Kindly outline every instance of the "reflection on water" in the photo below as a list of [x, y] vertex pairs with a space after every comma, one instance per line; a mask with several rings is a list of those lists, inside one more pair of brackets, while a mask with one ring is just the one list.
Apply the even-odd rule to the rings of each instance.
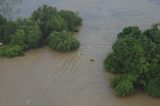
[[[160, 99], [151, 98], [143, 92], [139, 91], [135, 92], [132, 96], [121, 98], [115, 96], [109, 85], [108, 79], [113, 76], [103, 70], [102, 62], [107, 53], [111, 52], [111, 47], [113, 43], [116, 39], [116, 34], [123, 29], [123, 27], [130, 25], [137, 25], [143, 28], [149, 27], [152, 23], [160, 21], [160, 7], [154, 5], [154, 3], [149, 0], [23, 0], [21, 4], [17, 4], [13, 10], [19, 9], [18, 13], [14, 11], [14, 17], [19, 17], [17, 16], [25, 17], [30, 15], [35, 9], [44, 4], [55, 6], [59, 8], [68, 9], [78, 11], [84, 20], [83, 25], [80, 32], [75, 35], [80, 41], [81, 45], [80, 49], [76, 52], [69, 53], [65, 54], [58, 53], [48, 48], [42, 48], [34, 50], [28, 51], [24, 57], [18, 57], [11, 59], [4, 58], [0, 58], [0, 106], [159, 106], [160, 102]], [[90, 62], [90, 59], [94, 59], [94, 62]]]

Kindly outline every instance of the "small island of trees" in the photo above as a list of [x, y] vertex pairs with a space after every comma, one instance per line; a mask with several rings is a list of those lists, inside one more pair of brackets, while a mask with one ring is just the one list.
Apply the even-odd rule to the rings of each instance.
[[0, 44], [1, 42], [0, 51], [0, 56], [12, 57], [20, 55], [23, 55], [24, 52], [30, 49], [36, 48], [45, 45], [45, 44], [54, 49], [60, 52], [66, 52], [73, 51], [79, 48], [80, 44], [78, 40], [73, 37], [73, 33], [78, 31], [78, 27], [82, 24], [82, 20], [79, 16], [78, 13], [68, 10], [57, 10], [57, 8], [45, 5], [41, 6], [43, 7], [40, 7], [35, 11], [33, 13], [30, 17], [22, 19], [19, 18], [15, 21], [7, 20], [7, 18], [6, 18], [1, 15], [0, 16]]
[[108, 55], [104, 61], [104, 68], [109, 72], [111, 72], [119, 75], [111, 80], [111, 85], [114, 90], [116, 95], [119, 96], [126, 96], [132, 94], [135, 90], [137, 88], [141, 88], [152, 97], [160, 97], [160, 24], [154, 24], [151, 28], [146, 30], [142, 32], [137, 26], [132, 26], [124, 28], [123, 31], [118, 34], [118, 38], [112, 47], [113, 51], [113, 52]]

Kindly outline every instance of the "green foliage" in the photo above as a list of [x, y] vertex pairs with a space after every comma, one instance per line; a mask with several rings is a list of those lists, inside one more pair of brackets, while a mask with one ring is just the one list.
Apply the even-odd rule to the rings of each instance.
[[67, 25], [65, 21], [61, 16], [57, 15], [58, 16], [54, 16], [51, 21], [50, 19], [49, 21], [51, 22], [49, 22], [51, 25], [52, 30], [53, 28], [53, 31], [56, 31], [61, 32], [67, 30], [68, 26], [67, 28]]
[[138, 27], [136, 26], [130, 26], [125, 28], [124, 27], [123, 31], [118, 34], [118, 38], [119, 38], [128, 37], [126, 36], [131, 37], [138, 38], [139, 37], [143, 34], [142, 33]]
[[44, 5], [42, 6], [44, 7], [40, 7], [35, 11], [33, 12], [32, 16], [31, 16], [34, 21], [38, 21], [37, 22], [43, 34], [43, 38], [47, 38], [52, 31], [54, 30], [53, 27], [52, 23], [55, 23], [52, 21], [56, 19], [53, 19], [54, 17], [58, 15], [57, 10], [56, 8], [50, 6]]
[[26, 42], [25, 40], [27, 47], [27, 49], [35, 48], [39, 46], [40, 44], [40, 40], [41, 42], [42, 35], [41, 31], [38, 26], [34, 26], [36, 27], [32, 27], [32, 29], [28, 30], [26, 34]]
[[59, 13], [61, 17], [63, 17], [65, 21], [67, 24], [69, 30], [72, 31], [77, 31], [77, 26], [80, 26], [82, 24], [82, 20], [78, 15], [78, 13], [75, 13], [71, 11], [67, 10], [61, 10]]
[[0, 15], [0, 42], [6, 43], [10, 42], [10, 35], [15, 32], [16, 28], [16, 27], [15, 23], [11, 21], [6, 21], [8, 20], [4, 17]]
[[67, 52], [77, 50], [75, 49], [79, 48], [80, 44], [76, 39], [72, 37], [73, 36], [68, 33], [64, 32], [54, 32], [49, 36], [48, 41], [49, 48], [50, 46], [51, 48], [61, 52]]
[[104, 66], [106, 69], [107, 70], [111, 72], [118, 73], [130, 72], [132, 71], [130, 62], [134, 62], [138, 59], [143, 56], [144, 52], [143, 49], [137, 40], [134, 38], [126, 36], [127, 37], [122, 38], [119, 38], [114, 44], [112, 48], [113, 48], [113, 53], [112, 53], [106, 58], [104, 62]]
[[132, 77], [126, 76], [120, 76], [122, 77], [118, 77], [111, 80], [111, 84], [117, 96], [126, 96], [131, 94], [131, 92], [132, 94], [134, 90], [134, 86], [132, 81]]
[[157, 44], [160, 44], [160, 24], [154, 24], [154, 26], [153, 24], [151, 28], [146, 30], [145, 32], [144, 30], [144, 35], [150, 39], [151, 39], [151, 41]]
[[120, 59], [126, 58], [129, 57], [132, 59], [135, 58], [142, 56], [143, 56], [143, 49], [139, 43], [135, 38], [129, 37], [124, 37], [126, 38], [122, 38], [118, 39], [112, 47], [114, 52], [117, 54], [124, 54], [122, 55], [118, 55]]
[[59, 11], [54, 7], [49, 6], [45, 5], [42, 5], [44, 6], [38, 8], [37, 10], [33, 12], [32, 17], [33, 20], [38, 22], [39, 26], [42, 31], [43, 35], [44, 40], [45, 39], [49, 36], [51, 32], [55, 31], [56, 32], [69, 31], [73, 31], [77, 30], [77, 27], [82, 24], [82, 19], [77, 15], [79, 14], [73, 13], [75, 12], [63, 10]]
[[46, 42], [52, 48], [57, 50], [58, 51], [62, 52], [73, 51], [77, 49], [80, 45], [79, 41], [72, 37], [71, 33], [73, 33], [73, 31], [77, 30], [77, 27], [82, 24], [82, 20], [78, 15], [78, 14], [71, 11], [67, 11], [65, 10], [59, 11], [54, 7], [43, 5], [44, 6], [40, 7], [35, 11], [33, 13], [31, 17], [22, 19], [19, 18], [15, 21], [9, 21], [4, 17], [0, 15], [0, 43], [4, 44], [0, 48], [0, 56], [4, 56], [11, 57], [16, 56], [20, 54], [24, 51], [41, 46], [45, 44]]
[[160, 78], [154, 78], [156, 79], [152, 79], [148, 84], [146, 88], [148, 94], [152, 96], [153, 97], [160, 97]]
[[116, 95], [119, 96], [123, 96], [130, 95], [133, 91], [134, 90], [133, 83], [131, 81], [127, 80], [123, 80], [119, 82], [115, 89]]
[[40, 45], [40, 41], [42, 40], [42, 33], [37, 23], [30, 19], [31, 18], [28, 18], [24, 19], [17, 19], [17, 22], [16, 22], [18, 29], [20, 29], [24, 31], [25, 35], [24, 37], [23, 35], [23, 40], [24, 38], [23, 42], [25, 43], [25, 49], [29, 49], [37, 47]]
[[22, 30], [17, 30], [13, 36], [12, 35], [11, 45], [18, 45], [22, 47], [23, 48], [25, 48], [25, 42], [24, 44], [25, 40], [25, 32]]
[[23, 53], [23, 48], [21, 46], [17, 45], [12, 45], [14, 46], [9, 45], [9, 46], [0, 47], [0, 56], [10, 57], [14, 57], [20, 55], [24, 54]]
[[120, 96], [124, 96], [132, 93], [135, 87], [141, 86], [146, 89], [147, 93], [154, 97], [160, 97], [160, 79], [157, 78], [160, 77], [160, 68], [159, 70], [160, 64], [160, 38], [159, 40], [160, 34], [160, 26], [159, 24], [155, 24], [149, 29], [148, 29], [142, 33], [139, 29], [138, 27], [128, 27], [123, 29], [123, 31], [118, 34], [118, 38], [116, 42], [113, 44], [112, 49], [113, 47], [113, 52], [108, 55], [104, 61], [104, 67], [107, 71], [115, 73], [122, 73], [126, 75], [124, 76], [123, 76], [115, 78], [111, 81], [111, 85], [114, 89], [116, 93], [116, 95]]
[[124, 67], [123, 64], [121, 64], [116, 55], [114, 54], [116, 53], [110, 53], [104, 61], [104, 68], [109, 72], [118, 73], [122, 73], [125, 71], [121, 69], [125, 68]]

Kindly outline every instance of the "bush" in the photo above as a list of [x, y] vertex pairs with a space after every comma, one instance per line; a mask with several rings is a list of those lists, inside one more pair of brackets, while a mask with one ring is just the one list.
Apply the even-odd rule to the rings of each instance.
[[121, 77], [117, 77], [111, 80], [111, 84], [117, 96], [126, 96], [131, 94], [132, 92], [133, 94], [134, 88], [134, 84], [133, 86], [132, 78], [131, 78], [127, 76], [123, 76]]
[[13, 57], [20, 55], [24, 54], [23, 53], [23, 48], [21, 46], [17, 45], [12, 45], [14, 46], [10, 45], [8, 46], [0, 47], [0, 56]]
[[106, 58], [104, 61], [104, 67], [108, 72], [119, 73], [123, 73], [124, 72], [124, 68], [123, 64], [120, 63], [120, 62], [114, 53], [110, 53]]
[[25, 40], [25, 36], [26, 36], [24, 31], [22, 30], [17, 30], [13, 36], [12, 37], [11, 43], [9, 44], [14, 45], [18, 45], [22, 47], [23, 48], [25, 48], [26, 47], [25, 42], [26, 38]]
[[156, 79], [152, 79], [147, 85], [146, 90], [149, 95], [153, 97], [160, 97], [160, 78], [154, 78]]
[[61, 16], [57, 15], [58, 16], [54, 16], [51, 21], [50, 19], [49, 22], [51, 25], [52, 30], [53, 28], [53, 31], [58, 31], [59, 32], [66, 31], [68, 29], [67, 25], [65, 21]]
[[133, 83], [131, 81], [127, 80], [122, 80], [124, 81], [119, 82], [115, 89], [116, 95], [119, 96], [123, 96], [130, 95], [134, 90]]
[[42, 39], [42, 34], [39, 28], [40, 27], [33, 27], [32, 29], [28, 31], [26, 37], [26, 41], [27, 49], [35, 48], [39, 46], [40, 45], [41, 37]]
[[82, 20], [78, 15], [78, 13], [74, 13], [74, 12], [67, 10], [69, 11], [65, 10], [61, 10], [59, 13], [61, 17], [63, 17], [65, 21], [67, 24], [69, 31], [77, 31], [77, 26], [80, 26], [82, 24]]
[[[25, 50], [28, 49], [34, 48], [39, 46], [40, 44], [40, 42], [42, 38], [42, 33], [38, 25], [36, 24], [38, 23], [33, 22], [31, 19], [28, 18], [24, 19], [18, 19], [16, 23], [17, 25], [17, 30], [15, 34], [13, 36], [12, 40], [17, 42], [18, 41], [22, 43], [17, 45], [21, 45]], [[17, 38], [19, 35], [19, 39]], [[14, 43], [10, 42], [13, 44], [16, 44]], [[16, 37], [17, 41], [15, 39]]]
[[45, 5], [42, 5], [44, 6], [38, 8], [37, 10], [33, 12], [32, 17], [33, 20], [38, 22], [40, 28], [43, 34], [43, 38], [45, 39], [49, 36], [51, 32], [55, 31], [56, 32], [69, 31], [73, 31], [77, 30], [77, 27], [82, 24], [82, 19], [77, 15], [79, 14], [73, 13], [75, 12], [63, 10], [59, 11], [54, 7], [49, 6]]
[[50, 46], [51, 48], [61, 52], [65, 52], [77, 50], [75, 49], [79, 48], [80, 44], [76, 39], [72, 37], [73, 36], [68, 33], [64, 32], [54, 32], [49, 36], [48, 41], [49, 48]]
[[38, 47], [43, 39], [42, 38], [42, 33], [38, 25], [36, 24], [38, 23], [33, 22], [33, 21], [29, 19], [23, 22], [26, 22], [23, 24], [27, 26], [24, 28], [24, 30], [26, 34], [26, 39], [25, 37], [26, 41], [25, 39], [26, 49], [28, 49], [34, 48]]

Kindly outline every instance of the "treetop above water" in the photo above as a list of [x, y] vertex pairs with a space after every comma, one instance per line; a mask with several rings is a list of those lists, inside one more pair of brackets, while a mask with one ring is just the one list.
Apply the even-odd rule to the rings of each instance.
[[111, 85], [118, 96], [124, 96], [132, 94], [134, 92], [135, 88], [140, 87], [144, 89], [148, 94], [154, 97], [160, 97], [160, 67], [160, 27], [159, 29], [160, 24], [154, 24], [151, 28], [146, 30], [143, 32], [136, 26], [132, 26], [124, 28], [123, 31], [118, 34], [118, 38], [116, 42], [113, 44], [112, 49], [113, 47], [113, 52], [109, 54], [106, 58], [104, 62], [104, 66], [105, 68], [108, 72], [117, 73], [121, 74], [121, 76], [113, 78], [111, 81]]

